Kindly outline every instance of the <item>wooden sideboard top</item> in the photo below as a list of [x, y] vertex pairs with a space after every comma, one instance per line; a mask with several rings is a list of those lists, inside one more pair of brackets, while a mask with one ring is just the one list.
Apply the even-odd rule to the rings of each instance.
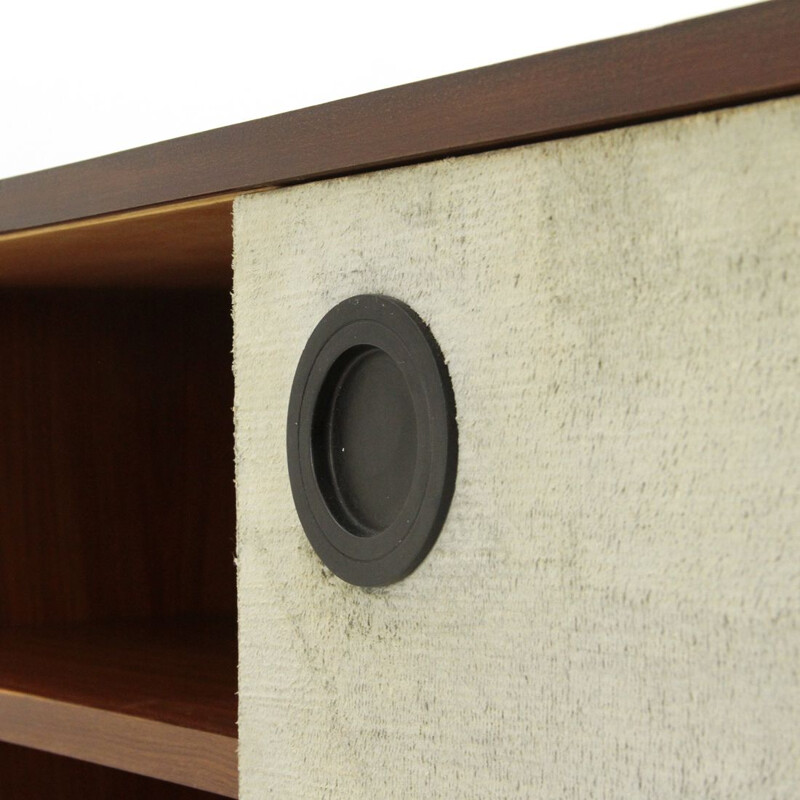
[[[590, 43], [358, 96], [0, 181], [0, 283], [50, 284], [64, 279], [63, 264], [52, 264], [52, 246], [66, 244], [76, 274], [93, 277], [108, 259], [108, 251], [96, 246], [98, 236], [133, 265], [140, 263], [141, 247], [149, 247], [149, 272], [181, 285], [197, 268], [198, 282], [226, 282], [229, 278], [208, 265], [207, 249], [186, 254], [187, 231], [165, 243], [167, 254], [154, 258], [153, 241], [163, 237], [173, 208], [191, 228], [192, 206], [207, 217], [217, 211], [213, 250], [230, 254], [229, 214], [232, 197], [237, 193], [606, 129], [798, 93], [800, 85], [800, 1], [773, 0], [612, 39]], [[123, 266], [117, 276], [138, 280], [137, 267], [130, 272]], [[157, 228], [149, 232], [140, 209]], [[79, 230], [65, 238], [77, 220]], [[183, 265], [177, 273], [170, 266]]]
[[0, 181], [0, 231], [4, 232], [209, 195], [297, 182], [605, 128], [800, 91], [800, 4], [795, 0], [773, 0], [636, 34], [578, 46], [402, 86], [214, 130]]

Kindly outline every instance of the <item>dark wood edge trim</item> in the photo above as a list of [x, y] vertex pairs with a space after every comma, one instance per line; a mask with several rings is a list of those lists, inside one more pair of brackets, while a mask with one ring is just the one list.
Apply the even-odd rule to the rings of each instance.
[[800, 4], [797, 0], [770, 1], [638, 33], [507, 62], [205, 132], [78, 163], [0, 181], [0, 233], [221, 193], [292, 183], [609, 128], [796, 93], [800, 88]]
[[238, 792], [237, 739], [180, 727], [160, 722], [0, 689], [0, 740], [131, 772], [235, 798]]

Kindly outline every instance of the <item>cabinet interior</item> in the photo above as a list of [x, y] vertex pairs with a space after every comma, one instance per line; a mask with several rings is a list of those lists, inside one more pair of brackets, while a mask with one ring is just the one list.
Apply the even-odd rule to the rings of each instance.
[[[214, 259], [199, 272], [178, 261], [186, 253], [180, 239], [196, 224], [184, 216], [174, 231], [158, 214], [160, 233], [137, 224], [64, 230], [61, 238], [47, 232], [51, 262], [46, 271], [36, 269], [34, 236], [26, 242], [32, 280], [19, 280], [20, 239], [11, 244], [0, 236], [0, 574], [0, 756], [4, 786], [30, 786], [61, 775], [59, 795], [193, 797], [236, 794], [236, 677], [235, 502], [233, 456], [229, 204], [215, 235]], [[78, 238], [91, 266], [73, 247]], [[98, 250], [106, 256], [102, 274], [98, 272]], [[54, 269], [61, 252], [63, 270]]]

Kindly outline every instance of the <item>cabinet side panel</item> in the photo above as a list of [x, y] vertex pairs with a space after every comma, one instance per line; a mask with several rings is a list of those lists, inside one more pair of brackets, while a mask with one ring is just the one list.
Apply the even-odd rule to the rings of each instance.
[[[240, 753], [242, 797], [606, 797], [789, 798], [800, 784], [797, 720], [800, 716], [800, 363], [800, 157], [800, 100], [793, 98], [694, 117], [244, 197], [235, 203], [234, 336], [240, 634]], [[455, 497], [439, 542], [419, 569], [400, 584], [369, 592], [343, 583], [325, 570], [303, 536], [292, 502], [285, 458], [286, 409], [295, 366], [314, 324], [337, 302], [368, 291], [406, 300], [427, 320], [448, 361], [458, 409], [460, 457]]]

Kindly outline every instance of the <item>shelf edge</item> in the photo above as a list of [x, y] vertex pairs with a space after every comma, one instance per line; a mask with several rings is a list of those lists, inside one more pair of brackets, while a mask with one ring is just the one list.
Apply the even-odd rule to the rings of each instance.
[[37, 696], [0, 689], [0, 740], [211, 792], [230, 798], [238, 797], [237, 740], [233, 738]]

